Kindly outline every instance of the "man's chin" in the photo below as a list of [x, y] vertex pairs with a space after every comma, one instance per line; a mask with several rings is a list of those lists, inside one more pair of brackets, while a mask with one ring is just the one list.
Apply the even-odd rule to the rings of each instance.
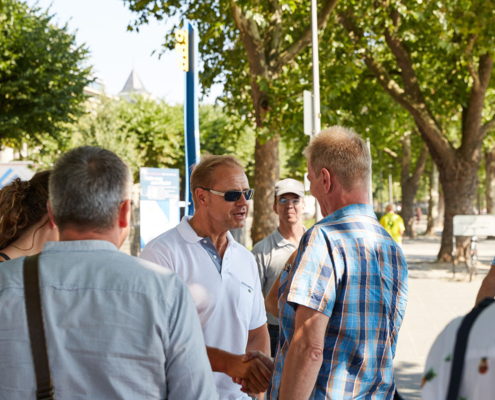
[[244, 227], [245, 225], [245, 218], [244, 220], [240, 220], [234, 221], [233, 220], [232, 225], [231, 229], [239, 229]]

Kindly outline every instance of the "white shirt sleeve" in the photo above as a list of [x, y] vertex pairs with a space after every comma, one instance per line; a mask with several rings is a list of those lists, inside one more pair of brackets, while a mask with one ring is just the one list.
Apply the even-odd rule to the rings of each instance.
[[159, 248], [152, 247], [147, 244], [138, 257], [145, 260], [159, 265], [175, 271], [174, 265], [169, 259], [168, 255], [165, 250], [161, 252]]
[[265, 324], [267, 320], [264, 301], [263, 295], [261, 289], [260, 281], [256, 276], [255, 282], [253, 307], [251, 315], [251, 320], [249, 326], [249, 330], [253, 330], [258, 328]]

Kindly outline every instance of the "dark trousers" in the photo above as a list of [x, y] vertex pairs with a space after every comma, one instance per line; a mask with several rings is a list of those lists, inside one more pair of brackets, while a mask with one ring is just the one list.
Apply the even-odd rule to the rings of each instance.
[[279, 326], [277, 325], [268, 324], [268, 330], [270, 338], [271, 356], [271, 357], [275, 357], [279, 335]]

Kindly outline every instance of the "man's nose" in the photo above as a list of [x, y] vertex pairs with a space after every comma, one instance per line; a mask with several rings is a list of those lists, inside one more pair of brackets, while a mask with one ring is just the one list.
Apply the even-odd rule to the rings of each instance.
[[237, 204], [247, 205], [248, 203], [248, 199], [247, 201], [244, 193], [242, 193], [241, 196], [237, 202]]

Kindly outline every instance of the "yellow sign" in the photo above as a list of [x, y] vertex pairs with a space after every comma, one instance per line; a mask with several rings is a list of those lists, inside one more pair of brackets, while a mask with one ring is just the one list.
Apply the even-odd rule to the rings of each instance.
[[189, 47], [188, 32], [184, 30], [175, 30], [175, 37], [177, 42], [175, 48], [175, 49], [178, 54], [180, 58], [176, 60], [178, 67], [185, 72], [189, 72]]

